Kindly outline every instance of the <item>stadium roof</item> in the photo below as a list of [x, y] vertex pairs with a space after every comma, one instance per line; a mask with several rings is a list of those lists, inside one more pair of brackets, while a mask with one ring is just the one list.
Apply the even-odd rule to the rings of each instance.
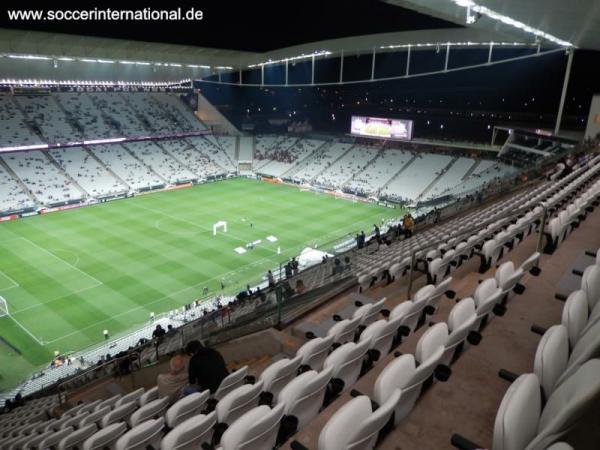
[[[399, 27], [400, 31], [372, 33], [372, 28], [357, 27], [356, 32], [367, 31], [371, 34], [344, 37], [347, 29], [343, 27], [333, 34], [341, 37], [314, 41], [263, 52], [255, 52], [166, 43], [65, 34], [45, 31], [29, 31], [17, 29], [0, 28], [0, 55], [16, 54], [25, 55], [46, 55], [56, 58], [62, 56], [77, 58], [89, 58], [183, 64], [205, 65], [215, 69], [231, 68], [235, 70], [271, 60], [277, 60], [326, 51], [336, 55], [342, 51], [347, 55], [376, 51], [385, 51], [387, 46], [397, 46], [420, 43], [475, 42], [516, 42], [531, 44], [536, 41], [536, 33], [548, 33], [549, 39], [541, 39], [542, 45], [559, 45], [564, 42], [583, 48], [600, 50], [600, 2], [592, 0], [582, 0], [567, 3], [557, 0], [430, 0], [381, 0], [387, 3], [386, 7], [406, 12], [407, 8], [414, 10], [417, 17], [430, 17], [435, 25], [434, 29], [421, 29], [427, 21], [421, 22], [412, 28], [404, 23]], [[534, 28], [535, 32], [482, 15], [476, 18], [473, 11], [466, 11], [469, 5], [488, 8], [494, 12], [504, 15], [511, 21], [517, 21]], [[286, 38], [278, 39], [277, 28], [268, 33], [274, 45], [294, 42]], [[244, 33], [228, 33], [222, 42], [245, 40]], [[327, 29], [329, 22], [325, 23], [315, 17], [313, 27]], [[153, 34], [167, 41], [169, 32]], [[467, 13], [474, 17], [474, 23], [466, 24]], [[311, 24], [302, 23], [303, 28]], [[389, 24], [381, 29], [389, 29]], [[141, 37], [148, 35], [140, 32]], [[260, 27], [261, 21], [255, 24]]]
[[[569, 42], [578, 47], [593, 50], [600, 50], [600, 3], [596, 0], [579, 0], [575, 1], [553, 0], [383, 0], [388, 3], [407, 8], [457, 24], [466, 25], [466, 6], [473, 3], [486, 8]], [[501, 32], [513, 36], [515, 40], [522, 40], [529, 34], [515, 27], [483, 15], [468, 27], [475, 29]]]

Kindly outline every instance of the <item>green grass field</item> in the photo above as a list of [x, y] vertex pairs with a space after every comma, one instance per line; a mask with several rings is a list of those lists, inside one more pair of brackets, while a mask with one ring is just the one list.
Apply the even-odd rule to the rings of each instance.
[[[347, 233], [363, 229], [368, 232], [376, 221], [400, 215], [402, 211], [337, 199], [329, 196], [300, 191], [295, 187], [276, 185], [245, 179], [236, 179], [174, 191], [164, 192], [0, 224], [0, 295], [8, 301], [11, 317], [0, 318], [0, 335], [23, 352], [20, 357], [7, 346], [0, 344], [0, 390], [13, 386], [32, 371], [49, 362], [54, 351], [66, 352], [79, 350], [103, 340], [102, 331], [107, 328], [113, 336], [147, 322], [150, 312], [160, 313], [179, 307], [200, 296], [205, 285], [214, 293], [220, 292], [220, 280], [224, 279], [228, 293], [259, 279], [269, 269], [315, 243], [323, 244]], [[254, 249], [240, 255], [233, 250], [259, 238], [263, 242]], [[212, 235], [212, 225], [221, 219], [228, 222], [228, 232]], [[265, 238], [270, 235], [277, 237], [277, 242], [268, 242]], [[277, 255], [277, 247], [281, 247], [282, 254]]]

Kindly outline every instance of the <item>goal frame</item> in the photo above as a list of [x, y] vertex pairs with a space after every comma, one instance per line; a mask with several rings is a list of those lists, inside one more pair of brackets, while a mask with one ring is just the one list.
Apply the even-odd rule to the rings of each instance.
[[213, 236], [216, 236], [219, 228], [222, 228], [225, 233], [227, 232], [227, 222], [225, 221], [219, 221], [214, 224], [213, 225], [212, 230], [213, 228]]
[[7, 316], [10, 317], [10, 315], [8, 307], [8, 303], [4, 297], [0, 296], [0, 318]]

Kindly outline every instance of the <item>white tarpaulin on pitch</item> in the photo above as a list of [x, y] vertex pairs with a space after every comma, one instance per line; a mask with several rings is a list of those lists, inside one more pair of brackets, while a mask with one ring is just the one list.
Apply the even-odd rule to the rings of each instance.
[[300, 269], [306, 268], [322, 262], [324, 256], [333, 257], [333, 255], [316, 249], [310, 248], [305, 248], [300, 254], [298, 258], [299, 265]]

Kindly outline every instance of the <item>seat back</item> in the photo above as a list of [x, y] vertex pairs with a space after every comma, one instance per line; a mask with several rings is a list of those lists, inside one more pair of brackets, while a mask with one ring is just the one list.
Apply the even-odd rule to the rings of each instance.
[[368, 349], [370, 341], [362, 341], [356, 344], [352, 342], [346, 343], [335, 350], [329, 355], [324, 364], [324, 368], [332, 367], [333, 371], [333, 377], [340, 379], [344, 382], [344, 389], [346, 389], [355, 383], [359, 377], [362, 366], [363, 359]]
[[360, 316], [350, 319], [346, 319], [336, 323], [327, 331], [327, 336], [334, 336], [334, 343], [344, 344], [350, 342], [354, 340], [354, 336], [359, 325], [360, 325], [361, 317]]
[[119, 438], [115, 445], [115, 450], [145, 450], [150, 446], [154, 448], [159, 448], [159, 447], [164, 426], [164, 418], [157, 418], [159, 419], [150, 420], [142, 423], [133, 428]]
[[68, 427], [52, 433], [38, 443], [37, 447], [40, 449], [46, 449], [54, 447], [64, 438], [73, 433], [74, 429], [72, 427]]
[[542, 337], [538, 345], [534, 359], [534, 372], [538, 378], [546, 398], [550, 395], [558, 379], [566, 368], [569, 355], [568, 333], [565, 325], [554, 325], [547, 330]]
[[111, 424], [122, 420], [127, 421], [131, 415], [137, 408], [136, 401], [132, 401], [121, 405], [117, 407], [102, 418], [101, 423], [102, 428], [103, 428]]
[[308, 365], [311, 369], [319, 371], [323, 368], [323, 364], [334, 341], [334, 336], [328, 336], [324, 338], [318, 337], [310, 340], [303, 345], [296, 353], [302, 356], [302, 365]]
[[474, 301], [468, 297], [463, 299], [453, 307], [449, 314], [448, 323], [449, 336], [445, 345], [446, 351], [446, 358], [442, 360], [442, 363], [448, 365], [451, 361], [454, 354], [457, 349], [466, 339], [470, 331], [476, 327], [477, 317]]
[[363, 395], [354, 398], [339, 409], [329, 420], [319, 435], [318, 450], [325, 450], [350, 449], [354, 450], [365, 449], [372, 449], [375, 445], [379, 432], [389, 419], [401, 395], [399, 390], [395, 390], [392, 394], [377, 410], [373, 411], [369, 397]]
[[431, 293], [428, 301], [428, 305], [433, 306], [437, 309], [437, 305], [440, 299], [448, 290], [453, 279], [451, 276], [448, 276], [437, 285]]
[[83, 426], [91, 423], [100, 424], [103, 417], [107, 415], [111, 410], [109, 406], [104, 406], [104, 407], [86, 416], [79, 422], [78, 427], [82, 427]]
[[143, 406], [152, 401], [158, 399], [159, 395], [158, 390], [158, 386], [156, 386], [146, 391], [140, 396], [139, 401], [140, 406]]
[[129, 393], [118, 399], [116, 403], [115, 402], [115, 407], [118, 407], [124, 404], [131, 402], [135, 402], [136, 406], [137, 405], [139, 404], [139, 400], [144, 393], [146, 389], [142, 387]]
[[362, 314], [356, 314], [363, 308], [359, 308], [354, 314], [353, 317], [361, 316], [360, 325], [367, 326], [374, 322], [383, 308], [386, 301], [386, 297], [384, 297], [376, 302], [369, 305], [369, 307], [363, 310]]
[[221, 446], [223, 450], [272, 450], [275, 445], [280, 421], [284, 413], [284, 405], [278, 404], [272, 409], [265, 405], [259, 406], [247, 412], [235, 422], [226, 430], [221, 439]]
[[151, 418], [155, 418], [162, 417], [167, 409], [169, 405], [169, 397], [164, 397], [159, 399], [154, 400], [141, 407], [137, 410], [130, 416], [129, 423], [132, 428], [143, 422]]
[[588, 320], [588, 302], [586, 293], [582, 290], [575, 290], [568, 297], [563, 308], [561, 319], [561, 323], [566, 327], [571, 348], [574, 347], [577, 341], [586, 327]]
[[402, 317], [398, 317], [398, 318], [387, 321], [383, 319], [373, 323], [366, 328], [361, 335], [360, 340], [370, 340], [369, 349], [377, 350], [380, 354], [380, 358], [382, 358], [390, 352], [394, 338], [401, 324]]
[[560, 439], [575, 427], [586, 416], [595, 412], [600, 398], [600, 359], [593, 359], [580, 366], [577, 371], [563, 383], [556, 387], [543, 410], [537, 426], [537, 435], [527, 448], [532, 450], [545, 449], [552, 443]]
[[495, 278], [498, 286], [502, 289], [503, 293], [507, 293], [513, 289], [523, 275], [524, 274], [523, 270], [519, 268], [515, 270], [513, 261], [507, 261], [499, 266], [495, 274]]
[[199, 413], [205, 405], [210, 396], [210, 390], [206, 390], [204, 391], [190, 394], [182, 398], [172, 405], [167, 411], [165, 415], [166, 424], [172, 429], [174, 428], [187, 419], [192, 416]]
[[98, 428], [96, 424], [92, 423], [85, 426], [80, 429], [73, 432], [61, 440], [58, 445], [58, 450], [75, 450], [79, 448], [83, 443], [87, 439], [97, 432]]
[[310, 422], [318, 413], [323, 404], [327, 385], [332, 377], [333, 368], [326, 368], [322, 372], [308, 371], [301, 374], [285, 386], [279, 394], [277, 403], [285, 405], [285, 415], [295, 416], [298, 420], [298, 429], [300, 429]]
[[219, 401], [216, 407], [217, 421], [221, 423], [231, 424], [239, 417], [254, 407], [258, 406], [259, 396], [263, 389], [263, 382], [259, 381], [253, 385], [249, 384], [243, 385], [231, 391]]
[[494, 425], [492, 450], [524, 450], [535, 435], [541, 411], [541, 394], [539, 380], [535, 374], [523, 374], [512, 383], [503, 397], [496, 416]]
[[579, 339], [574, 347], [568, 360], [567, 366], [565, 370], [559, 378], [555, 386], [557, 386], [564, 382], [578, 370], [580, 366], [591, 359], [600, 357], [600, 322], [597, 322], [584, 333]]
[[112, 409], [120, 398], [122, 397], [121, 394], [118, 394], [105, 400], [96, 405], [94, 411], [98, 411], [103, 408], [107, 406]]
[[220, 385], [214, 395], [214, 399], [220, 400], [231, 391], [244, 384], [244, 379], [248, 372], [248, 366], [243, 366], [234, 372], [230, 374], [221, 381]]
[[377, 403], [382, 404], [390, 397], [395, 390], [399, 389], [402, 393], [400, 400], [396, 407], [395, 422], [397, 425], [402, 419], [412, 408], [416, 397], [410, 404], [406, 404], [408, 400], [412, 400], [407, 394], [404, 388], [410, 387], [416, 372], [416, 363], [412, 354], [404, 354], [390, 362], [383, 370], [378, 377], [375, 382], [373, 393], [373, 398]]
[[276, 398], [283, 387], [296, 376], [302, 361], [302, 355], [298, 355], [292, 359], [283, 359], [275, 362], [261, 372], [260, 379], [263, 383], [263, 391], [272, 393], [274, 398]]
[[497, 285], [495, 278], [488, 278], [481, 283], [476, 289], [473, 297], [476, 307], [476, 312], [478, 319], [482, 320], [490, 314], [496, 303], [500, 302], [503, 294], [502, 290]]
[[439, 257], [429, 262], [428, 267], [428, 271], [430, 278], [431, 283], [435, 284], [440, 282], [445, 276], [447, 272], [448, 268], [449, 262], [440, 257]]
[[594, 309], [596, 305], [600, 300], [600, 266], [595, 264], [587, 267], [584, 271], [582, 278], [581, 285], [581, 289], [585, 291], [588, 299], [590, 311]]
[[213, 433], [213, 428], [216, 423], [216, 413], [214, 411], [207, 415], [200, 414], [192, 416], [181, 422], [166, 435], [161, 442], [161, 450], [188, 450], [199, 449], [203, 443], [211, 441]]
[[83, 450], [102, 450], [106, 448], [112, 448], [116, 442], [127, 430], [127, 425], [123, 422], [119, 422], [110, 425], [96, 432], [91, 436], [87, 438], [83, 444]]

